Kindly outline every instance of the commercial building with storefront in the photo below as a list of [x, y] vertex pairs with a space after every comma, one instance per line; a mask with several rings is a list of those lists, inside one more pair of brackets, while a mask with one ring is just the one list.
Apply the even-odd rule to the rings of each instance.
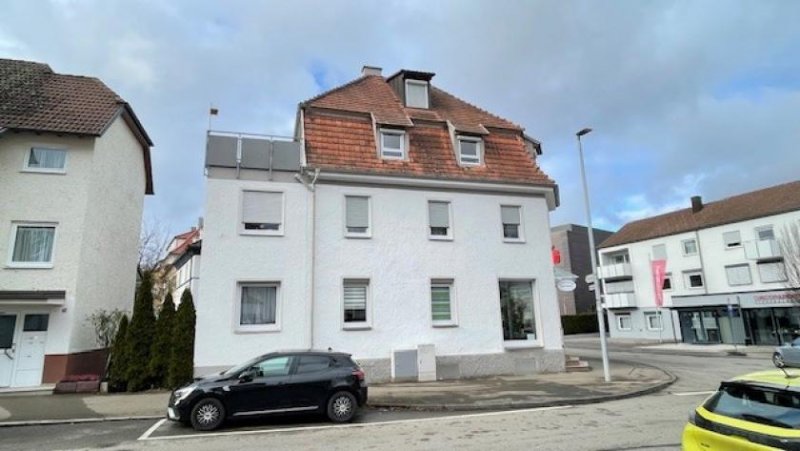
[[[787, 276], [785, 251], [781, 249], [782, 240], [789, 227], [800, 224], [800, 182], [792, 182], [703, 204], [701, 197], [694, 197], [689, 208], [629, 223], [600, 245], [600, 267], [597, 272], [604, 288], [604, 302], [609, 314], [611, 337], [648, 338], [699, 344], [730, 343], [764, 345], [783, 344], [800, 332], [800, 293]], [[655, 261], [665, 261], [665, 273], [659, 284], [653, 270]], [[663, 300], [660, 306], [656, 300], [659, 296]]]

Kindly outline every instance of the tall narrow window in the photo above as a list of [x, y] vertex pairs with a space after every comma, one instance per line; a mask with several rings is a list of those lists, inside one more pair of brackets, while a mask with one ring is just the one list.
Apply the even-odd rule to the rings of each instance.
[[343, 320], [346, 328], [349, 326], [362, 326], [368, 324], [368, 302], [369, 280], [345, 280], [343, 287]]
[[417, 108], [429, 108], [429, 101], [428, 84], [426, 81], [414, 80], [405, 80], [406, 106]]
[[370, 234], [370, 214], [369, 197], [363, 196], [345, 196], [345, 208], [346, 236], [355, 237], [368, 237]]
[[504, 340], [536, 340], [536, 335], [535, 314], [534, 309], [532, 283], [525, 281], [500, 281], [499, 283], [501, 310]]
[[66, 164], [66, 150], [62, 149], [55, 149], [39, 148], [33, 147], [30, 151], [27, 158], [25, 168], [31, 170], [45, 172], [63, 172]]
[[241, 292], [239, 322], [239, 326], [265, 326], [277, 324], [277, 305], [278, 285], [273, 283], [241, 284]]
[[501, 206], [501, 218], [503, 229], [503, 235], [506, 240], [518, 241], [522, 240], [520, 206]]
[[242, 200], [242, 214], [241, 223], [242, 231], [246, 233], [267, 234], [275, 235], [283, 233], [283, 194], [278, 192], [247, 191], [243, 191]]
[[12, 265], [31, 266], [48, 266], [52, 264], [52, 259], [55, 234], [55, 225], [16, 224], [14, 234], [14, 243], [12, 251], [11, 261]]
[[454, 325], [453, 304], [453, 284], [452, 280], [432, 280], [431, 285], [431, 307], [432, 321], [434, 326], [441, 325]]
[[481, 151], [482, 139], [475, 137], [471, 137], [459, 136], [458, 141], [458, 147], [459, 161], [461, 165], [481, 165]]
[[390, 130], [382, 129], [380, 133], [381, 137], [381, 157], [385, 159], [405, 159], [406, 152], [405, 151], [405, 133], [400, 130]]
[[444, 239], [452, 237], [450, 222], [450, 203], [442, 201], [428, 201], [429, 219], [429, 234], [432, 239]]

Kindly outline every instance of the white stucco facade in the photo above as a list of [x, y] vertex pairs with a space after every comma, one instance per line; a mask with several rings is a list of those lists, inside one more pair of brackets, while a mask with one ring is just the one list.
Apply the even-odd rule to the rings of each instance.
[[[138, 242], [146, 180], [142, 146], [122, 119], [118, 117], [107, 128], [103, 136], [95, 137], [7, 132], [0, 136], [0, 222], [0, 292], [6, 293], [0, 303], [0, 314], [18, 315], [14, 346], [20, 346], [24, 314], [45, 312], [49, 317], [43, 354], [57, 360], [64, 355], [96, 349], [95, 334], [86, 317], [99, 309], [128, 309], [133, 298]], [[55, 234], [51, 264], [38, 268], [25, 268], [12, 262], [15, 225], [40, 224], [55, 226]], [[66, 150], [65, 171], [49, 173], [26, 170], [25, 163], [33, 146]], [[66, 292], [62, 299], [13, 299], [13, 292], [35, 292]], [[15, 383], [12, 373], [11, 385], [31, 385]], [[41, 383], [41, 364], [38, 381], [34, 385]]]
[[[532, 371], [557, 371], [563, 369], [563, 346], [550, 249], [548, 202], [544, 196], [482, 191], [477, 183], [472, 191], [361, 183], [341, 184], [319, 180], [313, 193], [289, 174], [278, 174], [269, 182], [265, 172], [241, 170], [238, 180], [229, 172], [214, 168], [207, 178], [202, 270], [197, 304], [196, 373], [215, 371], [267, 352], [282, 349], [332, 349], [351, 353], [365, 366], [371, 381], [389, 379], [392, 352], [433, 343], [441, 378]], [[532, 283], [536, 333], [527, 340], [504, 341], [499, 292], [499, 281], [524, 281]], [[239, 229], [242, 190], [281, 192], [283, 197], [283, 231], [277, 236], [246, 235]], [[277, 324], [268, 330], [252, 331], [238, 327], [239, 287], [242, 282], [278, 284]], [[367, 322], [356, 329], [343, 322], [343, 281], [368, 281]], [[370, 231], [368, 238], [345, 237], [345, 196], [369, 197]], [[433, 325], [431, 311], [431, 280], [452, 280], [453, 323], [446, 326]], [[450, 202], [452, 240], [430, 239], [428, 232], [428, 201]], [[508, 242], [503, 239], [500, 205], [521, 206], [524, 241]]]
[[[613, 337], [646, 338], [693, 342], [694, 338], [682, 336], [700, 321], [710, 328], [718, 328], [721, 341], [726, 343], [726, 317], [730, 315], [735, 328], [741, 328], [734, 340], [753, 342], [749, 321], [743, 318], [749, 310], [760, 306], [768, 309], [790, 307], [796, 304], [786, 295], [787, 281], [777, 277], [771, 277], [768, 269], [780, 261], [779, 240], [787, 225], [800, 221], [800, 211], [785, 213], [696, 230], [653, 239], [600, 249], [600, 274], [606, 274], [604, 281], [605, 298], [609, 311], [610, 332]], [[655, 290], [650, 261], [657, 258], [660, 251], [656, 246], [664, 246], [666, 253], [666, 270], [671, 282], [671, 288], [663, 290], [663, 331], [648, 327], [646, 315], [657, 314]], [[680, 322], [680, 312], [692, 313], [707, 310], [708, 317], [684, 318], [683, 331]], [[771, 228], [776, 239], [759, 241], [758, 230]], [[725, 242], [725, 233], [738, 234], [739, 244]], [[687, 254], [684, 250], [684, 243], [696, 242], [696, 252]], [[693, 286], [689, 277], [698, 274], [702, 277], [702, 286]], [[614, 255], [626, 255], [629, 263], [615, 264]], [[630, 319], [630, 327], [620, 328], [620, 315]], [[780, 299], [773, 302], [764, 301], [765, 297], [777, 295]], [[728, 304], [732, 306], [732, 312], [728, 313]], [[614, 297], [617, 290], [623, 291]]]

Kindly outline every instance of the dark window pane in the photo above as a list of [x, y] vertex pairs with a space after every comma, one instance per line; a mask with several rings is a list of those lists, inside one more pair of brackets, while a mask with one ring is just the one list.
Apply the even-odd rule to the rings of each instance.
[[534, 338], [536, 333], [535, 326], [532, 286], [530, 282], [510, 282], [504, 281], [499, 283], [500, 293], [501, 311], [503, 326], [504, 340], [526, 340], [530, 338]]
[[346, 309], [344, 312], [344, 322], [362, 322], [366, 321], [366, 309]]
[[296, 372], [297, 374], [317, 372], [327, 369], [331, 366], [331, 359], [326, 356], [300, 356]]
[[16, 321], [16, 315], [0, 315], [0, 349], [8, 349], [12, 347], [13, 342], [14, 332]]
[[273, 223], [258, 223], [246, 222], [243, 227], [247, 230], [279, 230], [281, 224]]
[[436, 236], [447, 236], [448, 232], [448, 228], [446, 227], [431, 227], [431, 235]]
[[519, 226], [516, 224], [504, 224], [503, 226], [504, 238], [519, 238]]
[[42, 331], [47, 331], [48, 328], [49, 316], [48, 314], [26, 314], [24, 320], [23, 331], [27, 332]]
[[669, 278], [665, 278], [663, 282], [662, 289], [666, 290], [671, 289], [672, 289], [671, 284], [671, 279]]

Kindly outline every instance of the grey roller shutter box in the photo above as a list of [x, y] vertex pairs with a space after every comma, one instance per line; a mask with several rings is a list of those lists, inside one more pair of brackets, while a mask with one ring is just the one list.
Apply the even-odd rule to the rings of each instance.
[[430, 227], [442, 227], [446, 228], [449, 227], [449, 203], [445, 202], [437, 202], [433, 201], [429, 203], [429, 209]]
[[369, 197], [346, 196], [346, 227], [369, 227]]
[[282, 216], [282, 193], [249, 191], [244, 191], [243, 196], [243, 205], [242, 222], [249, 223], [265, 223], [280, 224]]
[[519, 207], [511, 206], [501, 206], [501, 216], [503, 224], [518, 225], [520, 224], [520, 211]]

